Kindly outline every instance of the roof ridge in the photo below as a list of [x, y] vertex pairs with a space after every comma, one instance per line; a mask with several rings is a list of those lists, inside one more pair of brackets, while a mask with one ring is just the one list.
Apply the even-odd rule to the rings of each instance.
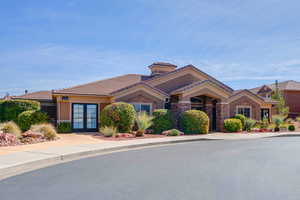
[[234, 91], [233, 89], [220, 81], [208, 74], [199, 69], [195, 66], [191, 64], [187, 64], [189, 65], [186, 65], [173, 71], [161, 74], [162, 75], [158, 75], [144, 81], [146, 82], [159, 78], [166, 76], [173, 73], [177, 73], [179, 71], [183, 70], [187, 68], [191, 68], [196, 70], [212, 79], [213, 80], [219, 83], [228, 89], [232, 91]]

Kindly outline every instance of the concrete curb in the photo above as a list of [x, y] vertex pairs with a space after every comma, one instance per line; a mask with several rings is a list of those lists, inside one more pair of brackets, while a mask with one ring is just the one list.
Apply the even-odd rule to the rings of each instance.
[[65, 154], [47, 153], [34, 152], [30, 151], [15, 153], [16, 154], [32, 154], [30, 155], [36, 154], [38, 159], [32, 159], [22, 163], [17, 163], [5, 165], [0, 166], [0, 181], [7, 178], [27, 172], [54, 165], [70, 161], [93, 156], [110, 153], [124, 151], [132, 150], [142, 148], [159, 146], [163, 145], [192, 142], [201, 141], [207, 141], [224, 140], [222, 139], [217, 139], [199, 138], [195, 139], [196, 138], [192, 139], [176, 140], [164, 141], [150, 142], [146, 143], [125, 145], [119, 145], [114, 147], [89, 149], [86, 145], [79, 145], [75, 147], [86, 147], [86, 150], [78, 151]]
[[178, 137], [164, 139], [163, 141], [156, 139], [145, 139], [131, 142], [134, 144], [129, 144], [125, 141], [113, 142], [108, 142], [97, 144], [85, 144], [74, 146], [47, 149], [45, 150], [29, 151], [21, 152], [0, 156], [0, 180], [27, 172], [35, 170], [49, 166], [83, 158], [104, 154], [116, 152], [125, 151], [142, 148], [153, 147], [163, 145], [168, 145], [182, 143], [202, 141], [229, 140], [242, 140], [263, 138], [282, 137], [295, 137], [300, 136], [300, 133], [282, 133], [279, 135], [261, 135], [253, 137], [236, 138], [216, 137], [207, 137], [185, 138], [176, 138]]

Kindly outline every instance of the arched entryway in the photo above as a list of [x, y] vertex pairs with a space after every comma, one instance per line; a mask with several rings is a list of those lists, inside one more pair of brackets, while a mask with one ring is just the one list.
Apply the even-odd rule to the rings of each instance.
[[216, 131], [217, 129], [217, 104], [220, 100], [209, 96], [203, 95], [198, 95], [200, 96], [195, 96], [190, 98], [191, 105], [191, 109], [194, 110], [200, 110], [206, 113], [210, 119], [210, 127], [211, 131]]

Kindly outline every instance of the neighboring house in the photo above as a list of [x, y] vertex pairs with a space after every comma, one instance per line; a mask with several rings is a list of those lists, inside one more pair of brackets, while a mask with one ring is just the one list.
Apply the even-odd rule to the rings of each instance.
[[31, 100], [35, 100], [40, 102], [41, 106], [41, 110], [47, 113], [48, 113], [49, 117], [51, 121], [56, 122], [57, 116], [57, 111], [56, 102], [52, 95], [52, 91], [43, 91], [28, 93], [26, 90], [24, 95], [16, 96], [11, 96], [10, 99], [16, 99]]
[[57, 115], [57, 122], [71, 122], [74, 131], [96, 131], [98, 128], [99, 114], [104, 107], [113, 102], [124, 102], [131, 103], [137, 111], [144, 111], [151, 113], [154, 109], [165, 108], [170, 109], [177, 117], [183, 112], [190, 109], [202, 110], [206, 112], [210, 118], [211, 130], [223, 130], [223, 120], [233, 116], [237, 113], [243, 114], [256, 120], [260, 120], [264, 117], [271, 117], [271, 112], [272, 106], [276, 103], [270, 99], [259, 96], [248, 90], [243, 90], [235, 91], [228, 86], [200, 70], [193, 65], [189, 65], [177, 69], [177, 66], [172, 64], [157, 62], [149, 66], [151, 73], [150, 75], [129, 74], [108, 79], [98, 81], [60, 90], [48, 91], [47, 99], [41, 98], [36, 98], [34, 93], [13, 98], [25, 98], [39, 100], [46, 100], [56, 105]]
[[[284, 97], [286, 105], [287, 106], [289, 107], [289, 116], [294, 118], [298, 116], [300, 116], [300, 82], [290, 80], [288, 81], [280, 82], [278, 83], [278, 87], [279, 91], [281, 91]], [[271, 97], [276, 87], [276, 83], [269, 85], [265, 85], [255, 88], [251, 89], [251, 91], [260, 96], [268, 98], [272, 98]]]

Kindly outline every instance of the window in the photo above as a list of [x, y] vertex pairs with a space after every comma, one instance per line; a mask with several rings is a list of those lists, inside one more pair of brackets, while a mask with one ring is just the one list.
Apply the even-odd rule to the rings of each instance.
[[241, 114], [248, 118], [251, 118], [251, 107], [247, 106], [243, 107], [245, 106], [238, 106], [237, 108], [237, 112], [235, 113], [240, 114]]
[[148, 103], [132, 103], [132, 104], [134, 107], [137, 113], [138, 112], [143, 112], [143, 111], [149, 114], [153, 113], [152, 112], [152, 105]]

